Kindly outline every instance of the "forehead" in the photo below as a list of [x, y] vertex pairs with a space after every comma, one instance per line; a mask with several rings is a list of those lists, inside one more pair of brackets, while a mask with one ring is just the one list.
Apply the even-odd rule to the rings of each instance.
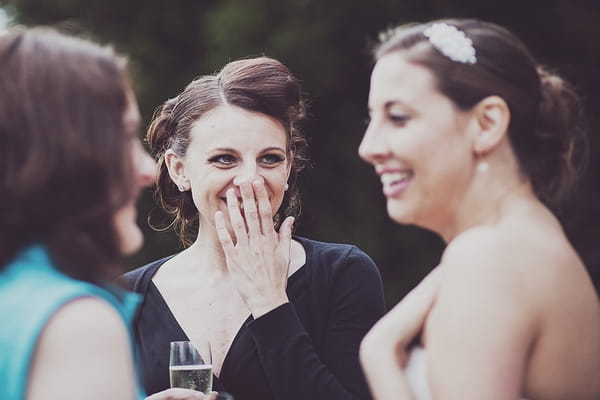
[[193, 123], [191, 130], [192, 146], [194, 143], [203, 145], [205, 150], [216, 147], [266, 146], [278, 146], [285, 147], [287, 135], [283, 125], [276, 119], [261, 113], [252, 112], [236, 106], [228, 105], [220, 105]]
[[369, 97], [369, 107], [377, 107], [391, 101], [399, 101], [409, 104], [414, 104], [424, 100], [425, 96], [439, 94], [435, 86], [435, 79], [431, 72], [425, 67], [412, 63], [408, 62], [401, 52], [396, 51], [383, 56], [377, 62], [372, 72], [371, 77]]

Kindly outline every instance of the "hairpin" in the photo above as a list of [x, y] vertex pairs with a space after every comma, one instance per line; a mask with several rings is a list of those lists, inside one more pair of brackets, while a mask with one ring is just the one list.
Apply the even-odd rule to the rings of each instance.
[[424, 35], [434, 47], [444, 55], [454, 61], [471, 64], [475, 64], [477, 60], [474, 46], [471, 39], [466, 36], [464, 32], [453, 26], [443, 23], [434, 23], [424, 31]]

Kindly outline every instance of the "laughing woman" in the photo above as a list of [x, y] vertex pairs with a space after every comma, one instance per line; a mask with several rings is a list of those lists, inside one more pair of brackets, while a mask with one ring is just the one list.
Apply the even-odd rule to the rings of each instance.
[[151, 124], [147, 137], [161, 167], [157, 193], [164, 208], [174, 216], [174, 225], [185, 243], [191, 227], [198, 223], [198, 231], [190, 246], [178, 254], [159, 260], [125, 275], [129, 288], [146, 295], [134, 327], [141, 354], [146, 388], [151, 393], [168, 388], [168, 342], [179, 340], [207, 340], [211, 343], [215, 390], [230, 392], [236, 400], [351, 399], [369, 399], [369, 392], [359, 364], [358, 350], [361, 339], [384, 311], [382, 286], [377, 268], [367, 255], [354, 246], [319, 242], [292, 235], [292, 225], [298, 210], [297, 174], [303, 166], [306, 143], [297, 127], [305, 112], [299, 83], [282, 63], [269, 58], [261, 57], [230, 62], [216, 75], [203, 76], [190, 83], [181, 94], [165, 103]]
[[580, 135], [578, 98], [565, 81], [538, 66], [524, 45], [513, 35], [497, 25], [474, 20], [452, 20], [400, 27], [386, 35], [376, 51], [369, 96], [370, 123], [359, 149], [360, 156], [374, 166], [381, 179], [390, 217], [398, 223], [418, 225], [436, 232], [448, 243], [439, 266], [368, 333], [361, 346], [361, 360], [374, 396], [378, 399], [483, 399], [590, 400], [600, 398], [600, 302], [585, 268], [564, 234], [562, 227], [546, 205], [560, 198], [570, 184], [577, 160], [575, 153]]

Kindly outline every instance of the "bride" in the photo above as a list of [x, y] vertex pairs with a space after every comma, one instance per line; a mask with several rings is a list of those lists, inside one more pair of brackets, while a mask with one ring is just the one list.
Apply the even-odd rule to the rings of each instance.
[[368, 333], [361, 345], [361, 361], [373, 395], [378, 399], [567, 399], [600, 399], [600, 304], [589, 275], [548, 206], [560, 200], [572, 183], [579, 159], [576, 149], [582, 135], [577, 97], [566, 82], [537, 65], [522, 42], [506, 30], [493, 24], [475, 20], [446, 20], [397, 28], [385, 34], [376, 50], [369, 97], [370, 122], [359, 149], [362, 158], [373, 165], [382, 182], [389, 216], [399, 223], [416, 225], [436, 232], [448, 243], [439, 265]]

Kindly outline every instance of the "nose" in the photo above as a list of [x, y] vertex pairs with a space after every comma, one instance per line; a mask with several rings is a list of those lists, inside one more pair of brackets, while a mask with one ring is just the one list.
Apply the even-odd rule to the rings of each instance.
[[150, 186], [155, 183], [155, 180], [158, 172], [156, 163], [153, 159], [140, 144], [139, 146], [136, 146], [134, 161], [136, 170], [136, 177], [139, 187], [146, 187]]
[[359, 156], [365, 161], [374, 164], [379, 159], [383, 158], [388, 151], [384, 139], [380, 134], [375, 124], [372, 121], [367, 128], [358, 149]]
[[239, 186], [243, 183], [250, 183], [250, 184], [256, 180], [262, 180], [262, 178], [259, 174], [257, 164], [252, 162], [245, 163], [239, 168], [238, 173], [234, 178], [233, 183], [235, 186]]

